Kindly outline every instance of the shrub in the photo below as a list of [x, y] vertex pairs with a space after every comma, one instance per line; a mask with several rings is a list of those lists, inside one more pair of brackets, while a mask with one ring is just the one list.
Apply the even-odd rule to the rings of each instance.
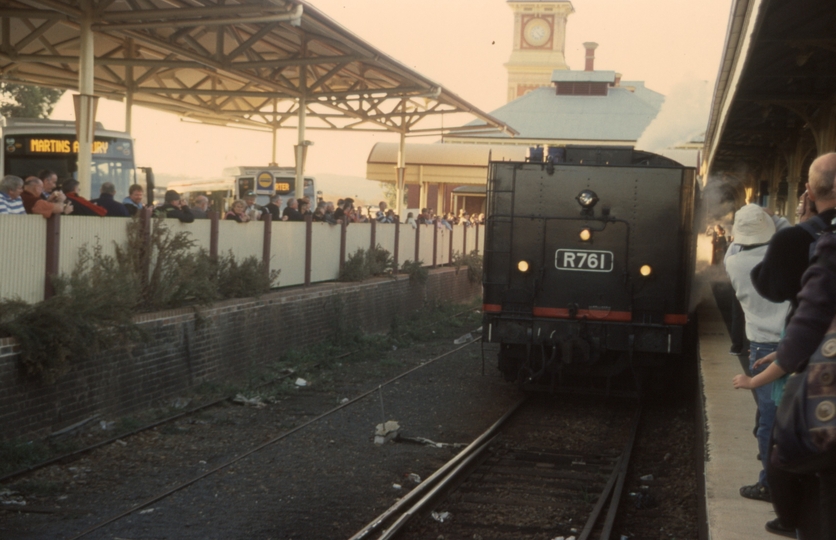
[[456, 269], [457, 275], [462, 266], [467, 266], [467, 271], [468, 279], [471, 284], [481, 283], [482, 279], [483, 265], [483, 258], [475, 249], [466, 255], [463, 255], [458, 251], [454, 253], [452, 262]]
[[427, 268], [423, 266], [423, 261], [416, 261], [406, 260], [402, 266], [402, 271], [409, 275], [410, 282], [421, 284], [426, 283], [429, 273]]
[[279, 276], [279, 271], [268, 272], [263, 262], [252, 256], [238, 262], [231, 253], [214, 261], [205, 250], [195, 250], [195, 242], [187, 232], [172, 233], [160, 218], [154, 221], [148, 238], [141, 221], [135, 218], [128, 226], [128, 242], [115, 248], [115, 256], [103, 255], [101, 245], [80, 248], [78, 261], [71, 274], [52, 277], [55, 295], [46, 301], [31, 305], [19, 300], [0, 300], [0, 335], [14, 336], [20, 344], [22, 363], [26, 374], [51, 383], [68, 370], [70, 358], [82, 359], [118, 344], [127, 346], [145, 335], [132, 320], [137, 312], [158, 310], [192, 304], [206, 304], [218, 299], [260, 295], [268, 291]]
[[358, 249], [354, 254], [349, 255], [340, 272], [339, 281], [362, 281], [371, 277], [391, 273], [394, 268], [394, 260], [389, 251], [384, 249], [378, 244], [374, 249], [366, 250], [362, 248]]
[[84, 358], [118, 343], [129, 343], [144, 335], [132, 321], [138, 292], [138, 284], [132, 276], [120, 274], [118, 265], [114, 258], [101, 255], [101, 246], [97, 245], [91, 253], [86, 247], [81, 248], [79, 260], [71, 274], [52, 279], [56, 294], [48, 300], [35, 304], [12, 300], [0, 300], [0, 334], [14, 336], [20, 344], [22, 364], [27, 375], [52, 383], [69, 369], [68, 358]]
[[230, 250], [226, 256], [219, 258], [216, 264], [216, 271], [217, 291], [221, 298], [232, 298], [252, 296], [268, 292], [280, 275], [280, 270], [269, 271], [264, 261], [259, 260], [253, 256], [248, 257], [239, 263]]

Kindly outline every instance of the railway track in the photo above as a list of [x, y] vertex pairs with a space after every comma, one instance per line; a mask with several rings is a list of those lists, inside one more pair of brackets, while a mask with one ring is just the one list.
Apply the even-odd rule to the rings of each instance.
[[[33, 472], [55, 464], [69, 463], [95, 450], [127, 439], [133, 436], [165, 425], [199, 413], [233, 400], [237, 396], [231, 395], [219, 398], [212, 401], [190, 409], [144, 425], [125, 433], [121, 433], [117, 435], [72, 451], [61, 454], [4, 475], [0, 477], [0, 484], [21, 478]], [[292, 370], [286, 370], [285, 372], [269, 380], [249, 388], [252, 392], [278, 383], [297, 374]], [[426, 329], [477, 310], [479, 308], [469, 308], [434, 322], [411, 329], [412, 332]], [[331, 358], [335, 361], [354, 355], [356, 351], [350, 351]], [[317, 368], [321, 364], [314, 364], [311, 368]], [[397, 337], [403, 337], [407, 333], [401, 333]], [[0, 510], [5, 509], [0, 505]], [[79, 424], [83, 425], [86, 421]]]
[[353, 536], [351, 540], [406, 538], [457, 538], [548, 539], [574, 536], [579, 540], [595, 538], [609, 539], [613, 532], [641, 416], [640, 408], [632, 412], [600, 410], [582, 441], [565, 441], [573, 435], [560, 420], [561, 416], [554, 406], [544, 417], [544, 406], [523, 406], [520, 401], [476, 440], [407, 495]]

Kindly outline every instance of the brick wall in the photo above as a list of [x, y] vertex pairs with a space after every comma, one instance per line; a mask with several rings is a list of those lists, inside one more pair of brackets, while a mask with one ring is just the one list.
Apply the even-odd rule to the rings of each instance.
[[426, 285], [411, 284], [406, 276], [376, 279], [357, 284], [328, 283], [270, 293], [259, 298], [226, 301], [194, 311], [190, 308], [140, 315], [137, 320], [150, 336], [147, 343], [109, 351], [89, 358], [72, 362], [70, 371], [51, 385], [27, 379], [23, 373], [13, 340], [0, 338], [0, 439], [46, 435], [97, 414], [104, 418], [114, 418], [129, 414], [206, 382], [219, 382], [245, 373], [251, 369], [277, 360], [286, 349], [313, 344], [331, 336], [339, 324], [346, 329], [359, 329], [372, 332], [388, 330], [394, 318], [435, 303], [468, 301], [480, 293], [480, 287], [469, 284], [465, 270], [457, 275], [452, 268], [431, 270]]

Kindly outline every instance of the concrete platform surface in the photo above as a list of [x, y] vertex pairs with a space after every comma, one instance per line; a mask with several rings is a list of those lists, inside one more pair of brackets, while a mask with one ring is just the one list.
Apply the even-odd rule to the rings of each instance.
[[705, 474], [707, 515], [710, 540], [730, 540], [773, 539], [782, 538], [767, 532], [764, 528], [766, 522], [776, 517], [770, 503], [746, 499], [739, 495], [739, 487], [756, 483], [761, 466], [756, 457], [758, 453], [757, 442], [752, 432], [754, 426], [756, 407], [750, 391], [735, 390], [732, 385], [732, 378], [742, 370], [737, 358], [729, 354], [730, 340], [726, 327], [713, 295], [709, 291], [698, 308], [700, 366], [704, 388], [707, 431]]

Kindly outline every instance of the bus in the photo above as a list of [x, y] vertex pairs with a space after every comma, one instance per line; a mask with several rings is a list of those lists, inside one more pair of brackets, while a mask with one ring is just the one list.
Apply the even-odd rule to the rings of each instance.
[[[204, 195], [209, 198], [211, 208], [222, 214], [230, 209], [232, 202], [237, 199], [243, 199], [247, 192], [256, 192], [256, 203], [262, 206], [269, 204], [271, 195], [277, 194], [282, 197], [282, 210], [286, 205], [288, 199], [296, 198], [295, 187], [295, 168], [291, 167], [261, 166], [237, 166], [223, 169], [223, 178], [212, 180], [187, 180], [169, 183], [165, 188], [177, 191], [184, 200], [192, 204], [195, 196]], [[314, 208], [318, 200], [315, 178], [307, 175], [304, 179], [304, 196], [308, 197]]]
[[[77, 179], [77, 163], [78, 145], [74, 122], [43, 119], [6, 118], [2, 127], [3, 147], [0, 157], [0, 168], [4, 175], [14, 175], [23, 178], [36, 175], [45, 168], [57, 173], [59, 182], [69, 178]], [[90, 194], [92, 199], [98, 197], [103, 182], [111, 182], [115, 186], [118, 200], [127, 196], [129, 186], [137, 182], [132, 137], [127, 133], [107, 130], [97, 121], [93, 147], [91, 187]]]

